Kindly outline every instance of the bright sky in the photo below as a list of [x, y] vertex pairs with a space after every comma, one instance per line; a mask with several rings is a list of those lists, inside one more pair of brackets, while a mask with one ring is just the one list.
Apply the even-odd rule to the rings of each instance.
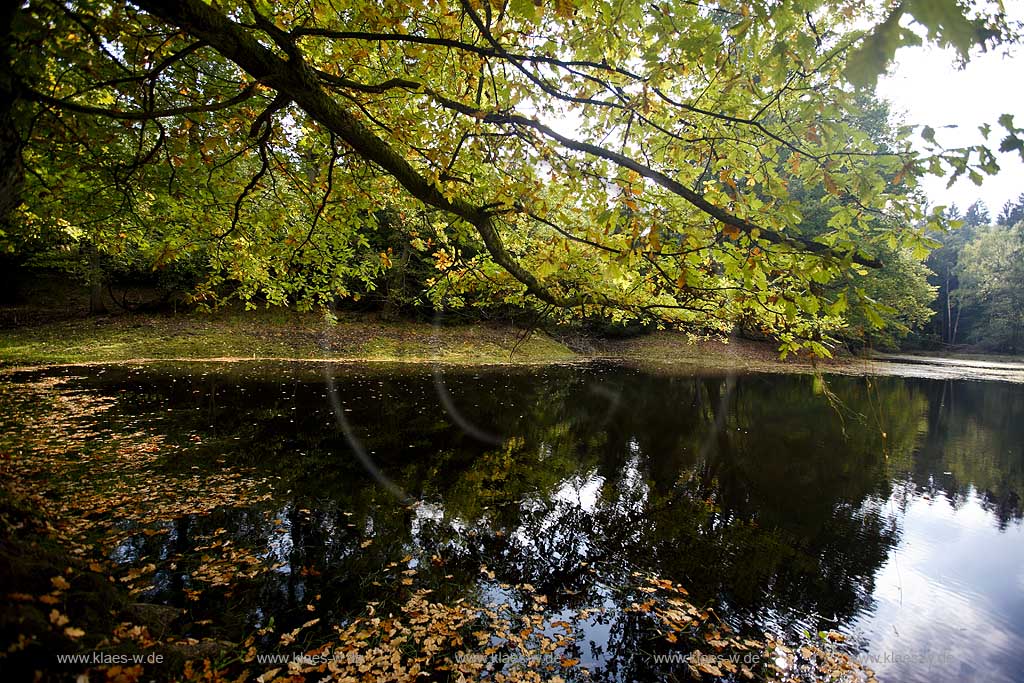
[[[948, 147], [984, 143], [978, 126], [986, 122], [993, 127], [987, 145], [994, 151], [998, 149], [1002, 128], [996, 121], [1002, 113], [1014, 114], [1014, 122], [1019, 128], [1024, 121], [1024, 48], [1017, 47], [1013, 56], [1006, 56], [1000, 51], [977, 54], [962, 71], [956, 69], [952, 52], [931, 48], [902, 48], [897, 54], [896, 64], [879, 83], [877, 94], [893, 103], [894, 113], [902, 113], [904, 123], [930, 125], [935, 128], [937, 141]], [[1018, 153], [998, 155], [1000, 173], [985, 179], [980, 188], [964, 176], [948, 191], [945, 186], [948, 179], [929, 178], [923, 186], [933, 205], [956, 203], [962, 211], [979, 198], [986, 203], [994, 220], [1005, 202], [1024, 193], [1024, 165]], [[949, 124], [957, 128], [940, 128]], [[1007, 2], [1008, 9], [1015, 3]]]

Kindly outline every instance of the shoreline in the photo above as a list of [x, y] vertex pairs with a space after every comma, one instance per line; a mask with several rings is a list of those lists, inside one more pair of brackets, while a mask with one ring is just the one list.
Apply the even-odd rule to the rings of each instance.
[[517, 367], [614, 362], [638, 366], [651, 371], [690, 374], [697, 372], [767, 373], [921, 377], [935, 379], [976, 379], [1024, 383], [1024, 361], [1012, 357], [942, 356], [919, 353], [852, 355], [848, 353], [829, 359], [802, 357], [779, 358], [773, 343], [743, 339], [696, 339], [683, 333], [662, 331], [626, 338], [580, 337], [568, 343], [539, 330], [529, 332], [509, 324], [471, 323], [384, 322], [367, 317], [352, 317], [330, 324], [314, 314], [257, 311], [204, 314], [154, 315], [130, 314], [58, 321], [0, 330], [0, 366], [4, 374], [48, 368], [161, 363], [230, 363], [275, 362], [350, 365], [442, 365], [452, 367]]

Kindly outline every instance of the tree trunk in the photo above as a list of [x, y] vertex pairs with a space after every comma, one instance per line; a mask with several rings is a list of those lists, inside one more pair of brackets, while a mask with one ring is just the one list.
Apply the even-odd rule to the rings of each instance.
[[960, 318], [962, 310], [962, 306], [958, 304], [957, 309], [957, 313], [955, 321], [953, 325], [952, 332], [950, 340], [950, 345], [955, 345], [958, 331], [959, 323]]
[[0, 226], [6, 226], [11, 214], [21, 201], [21, 192], [24, 176], [21, 152], [22, 148], [22, 139], [14, 124], [14, 110], [15, 106], [14, 81], [10, 63], [10, 46], [11, 28], [14, 15], [20, 3], [12, 2], [0, 3]]
[[945, 288], [946, 310], [945, 320], [946, 322], [945, 338], [946, 342], [951, 344], [952, 334], [952, 321], [950, 289], [950, 272], [948, 266], [947, 268]]
[[393, 320], [398, 317], [406, 295], [406, 271], [410, 256], [410, 246], [405, 240], [400, 256], [392, 260], [392, 264], [386, 275], [387, 291], [384, 309], [384, 319]]
[[90, 315], [100, 315], [108, 312], [104, 301], [103, 292], [103, 283], [104, 279], [100, 262], [100, 255], [97, 249], [92, 244], [85, 247], [88, 259], [89, 310]]

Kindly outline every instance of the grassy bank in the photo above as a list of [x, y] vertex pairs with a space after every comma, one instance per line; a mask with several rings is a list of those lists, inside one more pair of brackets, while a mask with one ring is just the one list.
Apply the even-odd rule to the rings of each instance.
[[[321, 316], [287, 311], [239, 311], [210, 314], [145, 315], [127, 314], [44, 322], [0, 330], [0, 365], [30, 365], [100, 363], [151, 360], [329, 359], [343, 361], [373, 361], [526, 364], [579, 361], [597, 358], [623, 359], [646, 365], [746, 371], [776, 371], [805, 372], [821, 366], [824, 361], [796, 357], [782, 362], [773, 343], [744, 340], [694, 340], [681, 333], [663, 332], [622, 339], [574, 338], [570, 341], [559, 340], [542, 331], [530, 332], [509, 324], [437, 324], [407, 321], [385, 322], [366, 317], [327, 322]], [[838, 368], [849, 364], [849, 360], [831, 360], [826, 365]]]
[[529, 363], [569, 361], [578, 357], [571, 349], [540, 332], [524, 337], [524, 331], [513, 327], [481, 324], [437, 326], [425, 323], [401, 322], [388, 323], [369, 320], [342, 320], [332, 324], [317, 315], [286, 312], [237, 312], [217, 314], [141, 315], [108, 316], [38, 324], [0, 331], [0, 362], [19, 365], [112, 362], [147, 359], [235, 359], [276, 358], [393, 361], [427, 361], [498, 363]]
[[774, 344], [744, 340], [694, 340], [681, 333], [663, 332], [623, 339], [574, 338], [566, 343], [538, 330], [526, 335], [524, 329], [507, 324], [434, 324], [423, 322], [385, 322], [366, 317], [328, 322], [319, 316], [288, 311], [252, 311], [209, 314], [123, 315], [53, 321], [0, 330], [0, 363], [11, 365], [110, 363], [140, 360], [187, 359], [315, 359], [420, 362], [528, 364], [577, 361], [598, 358], [623, 359], [645, 364], [747, 371], [785, 370], [797, 371], [814, 369], [808, 358], [780, 361]]

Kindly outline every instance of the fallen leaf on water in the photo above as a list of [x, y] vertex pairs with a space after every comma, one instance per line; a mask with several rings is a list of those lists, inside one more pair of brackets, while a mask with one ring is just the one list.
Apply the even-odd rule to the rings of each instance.
[[715, 676], [721, 677], [723, 674], [721, 670], [716, 666], [712, 664], [703, 662], [698, 665], [698, 669], [703, 672]]
[[270, 670], [259, 676], [256, 680], [260, 683], [267, 683], [272, 680], [281, 669], [280, 668], [276, 668]]

